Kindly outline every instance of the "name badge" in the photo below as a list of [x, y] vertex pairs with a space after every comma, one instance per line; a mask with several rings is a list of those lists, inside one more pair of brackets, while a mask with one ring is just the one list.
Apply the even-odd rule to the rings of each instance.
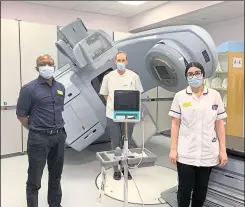
[[57, 92], [59, 95], [63, 95], [63, 91], [59, 90], [57, 90]]
[[218, 105], [212, 105], [212, 110], [217, 110], [218, 109]]
[[185, 102], [184, 104], [183, 102], [183, 107], [188, 107], [192, 106], [192, 102]]

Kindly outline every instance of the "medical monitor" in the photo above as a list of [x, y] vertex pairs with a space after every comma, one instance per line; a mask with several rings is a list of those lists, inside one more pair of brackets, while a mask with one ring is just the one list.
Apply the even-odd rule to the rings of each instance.
[[114, 93], [114, 115], [113, 120], [116, 122], [139, 122], [141, 119], [141, 112], [140, 95], [140, 91], [134, 90], [115, 90]]

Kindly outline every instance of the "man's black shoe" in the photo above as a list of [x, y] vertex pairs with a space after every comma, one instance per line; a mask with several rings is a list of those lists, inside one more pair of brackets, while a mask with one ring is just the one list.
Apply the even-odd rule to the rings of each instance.
[[116, 180], [120, 180], [121, 178], [121, 172], [114, 172], [114, 174], [113, 178]]
[[[132, 180], [132, 177], [129, 171], [128, 172], [128, 180]], [[122, 172], [124, 176], [124, 169], [122, 169]]]

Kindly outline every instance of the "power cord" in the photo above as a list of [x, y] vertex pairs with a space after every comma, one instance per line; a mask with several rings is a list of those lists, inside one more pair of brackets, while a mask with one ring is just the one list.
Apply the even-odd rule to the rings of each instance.
[[[133, 169], [138, 168], [138, 167], [141, 163], [143, 159], [144, 152], [145, 146], [144, 142], [145, 140], [145, 133], [144, 118], [144, 109], [142, 112], [142, 137], [143, 141], [142, 148], [142, 154], [141, 158], [139, 162], [136, 166], [132, 167], [128, 166], [128, 169]], [[132, 179], [136, 188], [141, 201], [143, 207], [145, 206], [142, 198], [138, 187], [133, 177], [132, 178]]]
[[145, 206], [142, 198], [138, 187], [133, 177], [132, 178], [132, 179], [134, 183], [136, 188], [141, 201], [143, 207]]
[[142, 161], [144, 156], [144, 153], [143, 155], [145, 148], [145, 142], [144, 144], [145, 138], [145, 133], [144, 118], [144, 109], [142, 112], [142, 137], [143, 141], [142, 148], [142, 153], [141, 158], [138, 164], [133, 167], [128, 166], [129, 169], [133, 169], [138, 168]]

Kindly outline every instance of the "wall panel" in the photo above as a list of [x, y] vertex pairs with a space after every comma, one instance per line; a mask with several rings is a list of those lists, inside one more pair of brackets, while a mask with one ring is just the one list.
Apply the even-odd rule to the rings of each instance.
[[19, 43], [19, 36], [18, 21], [14, 20], [5, 19], [1, 18], [1, 106], [7, 105], [8, 106], [13, 106], [8, 108], [11, 110], [1, 110], [1, 155], [4, 155], [21, 152], [22, 150], [21, 130], [21, 126], [19, 122], [16, 117], [15, 108], [17, 101], [20, 88], [20, 66]]
[[[57, 60], [57, 50], [55, 44], [57, 40], [57, 26], [53, 25], [38, 24], [34, 23], [24, 22], [20, 22], [20, 35], [21, 55], [22, 83], [25, 84], [37, 78], [38, 77], [38, 73], [35, 68], [36, 66], [36, 60], [39, 55], [44, 54], [48, 54], [52, 56], [54, 60], [56, 65], [58, 65]], [[23, 151], [27, 151], [27, 140], [28, 132], [23, 126]]]
[[2, 19], [1, 17], [1, 106], [7, 105], [10, 106], [15, 106], [16, 104], [20, 88], [20, 66], [19, 43], [19, 38], [18, 21], [14, 20]]
[[20, 31], [21, 59], [22, 79], [23, 85], [38, 77], [38, 73], [35, 68], [36, 66], [36, 58], [42, 54], [48, 54], [52, 56], [57, 66], [57, 50], [55, 44], [57, 40], [57, 26], [53, 25], [38, 24], [34, 23], [24, 22], [20, 22]]
[[15, 110], [1, 110], [1, 155], [5, 155], [22, 152], [22, 148], [21, 129], [21, 125], [16, 117], [15, 112]]
[[114, 32], [114, 41], [116, 41], [126, 38], [132, 34], [130, 33], [118, 32]]

